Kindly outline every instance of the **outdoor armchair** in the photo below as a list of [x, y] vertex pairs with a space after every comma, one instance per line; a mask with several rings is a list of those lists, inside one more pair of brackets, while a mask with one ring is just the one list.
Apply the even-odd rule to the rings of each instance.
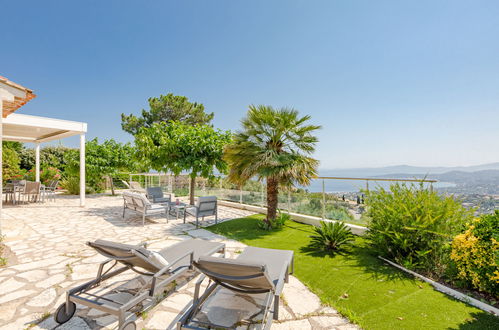
[[32, 202], [38, 201], [40, 197], [41, 184], [42, 183], [38, 182], [27, 181], [22, 192], [22, 196], [23, 196], [25, 201], [34, 201]]
[[[163, 292], [166, 286], [192, 268], [192, 262], [203, 256], [210, 256], [218, 253], [223, 257], [225, 253], [225, 244], [198, 239], [188, 239], [156, 252], [147, 249], [146, 244], [132, 245], [100, 240], [86, 243], [108, 259], [99, 265], [96, 278], [88, 282], [66, 291], [66, 301], [59, 306], [54, 316], [56, 322], [61, 324], [70, 320], [75, 313], [77, 303], [117, 316], [119, 321], [118, 330], [131, 330], [137, 328], [133, 320], [127, 319], [127, 312], [145, 300], [164, 296], [158, 294]], [[142, 286], [130, 299], [124, 302], [111, 299], [103, 286], [103, 282], [126, 271], [131, 270], [142, 275], [147, 284]], [[122, 278], [115, 280], [122, 282]]]
[[215, 216], [215, 222], [216, 224], [218, 219], [217, 200], [217, 196], [205, 196], [203, 197], [198, 197], [195, 205], [187, 206], [184, 213], [184, 222], [185, 224], [186, 215], [188, 214], [196, 218], [196, 227], [198, 227], [199, 216], [203, 221], [205, 216]]
[[162, 187], [149, 187], [147, 188], [146, 189], [146, 195], [149, 200], [153, 203], [170, 203], [171, 201], [171, 194], [166, 194], [166, 197], [164, 194], [161, 188]]
[[[177, 325], [177, 329], [222, 328], [232, 328], [245, 323], [253, 324], [259, 322], [257, 329], [269, 329], [273, 319], [278, 320], [280, 298], [284, 285], [288, 281], [289, 273], [293, 273], [293, 251], [248, 247], [235, 259], [223, 259], [206, 256], [201, 257], [193, 262], [194, 267], [203, 274], [196, 284], [192, 307], [183, 314]], [[242, 310], [237, 310], [233, 304], [227, 302], [227, 294], [223, 292], [224, 288], [234, 292], [233, 296], [248, 295], [260, 295], [253, 300], [263, 301], [259, 305], [263, 314], [262, 319], [258, 318], [253, 314], [248, 316], [253, 320], [245, 320]], [[210, 320], [209, 313], [214, 310], [224, 309], [220, 302], [226, 302], [224, 314], [228, 316], [222, 321], [231, 320], [235, 324], [215, 324]], [[202, 282], [207, 276], [213, 283], [207, 287], [202, 295], [199, 294]], [[217, 301], [217, 294], [223, 295], [223, 299]], [[235, 313], [234, 317], [229, 317], [229, 313]], [[249, 296], [247, 301], [253, 301]], [[215, 305], [210, 309], [210, 304]]]
[[142, 214], [142, 224], [145, 225], [145, 216], [155, 215], [164, 213], [168, 222], [169, 203], [163, 204], [158, 204], [152, 203], [147, 199], [145, 195], [139, 193], [133, 192], [129, 192], [125, 191], [123, 194], [124, 203], [123, 212], [123, 219], [125, 216], [125, 210], [127, 209], [135, 211]]
[[55, 201], [55, 193], [57, 189], [59, 182], [58, 180], [50, 180], [47, 185], [44, 186], [44, 192], [47, 197], [48, 198], [53, 198], [51, 199]]

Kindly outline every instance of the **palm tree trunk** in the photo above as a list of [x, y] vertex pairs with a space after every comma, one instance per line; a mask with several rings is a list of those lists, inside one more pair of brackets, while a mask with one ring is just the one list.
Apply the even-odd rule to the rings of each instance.
[[273, 220], [275, 219], [277, 214], [278, 200], [278, 181], [275, 179], [271, 177], [270, 176], [267, 180], [267, 221]]
[[195, 176], [191, 176], [190, 185], [190, 196], [189, 198], [190, 202], [188, 202], [192, 205], [194, 205], [194, 200], [195, 182], [196, 178]]

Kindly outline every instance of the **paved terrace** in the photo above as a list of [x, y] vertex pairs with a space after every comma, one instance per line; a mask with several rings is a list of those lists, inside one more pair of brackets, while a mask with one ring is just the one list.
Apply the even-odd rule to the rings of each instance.
[[[76, 315], [66, 324], [58, 326], [50, 315], [64, 300], [66, 290], [94, 277], [103, 258], [83, 243], [90, 240], [104, 239], [134, 244], [144, 241], [150, 242], [149, 249], [158, 250], [182, 240], [194, 237], [225, 242], [227, 247], [227, 257], [232, 258], [244, 248], [244, 244], [214, 234], [204, 229], [196, 229], [192, 223], [183, 224], [181, 220], [172, 220], [167, 224], [164, 217], [150, 217], [145, 226], [141, 226], [141, 216], [130, 212], [122, 219], [122, 200], [120, 196], [88, 196], [86, 209], [78, 207], [78, 197], [58, 196], [56, 202], [18, 206], [6, 206], [2, 222], [6, 239], [5, 243], [15, 255], [10, 258], [8, 267], [0, 269], [0, 329], [97, 329], [117, 327], [117, 319], [113, 316], [78, 305]], [[271, 329], [358, 329], [332, 309], [321, 305], [317, 296], [312, 293], [292, 275], [289, 282], [285, 285], [279, 322], [275, 320]], [[178, 316], [191, 302], [195, 284], [191, 276], [180, 279], [175, 287], [171, 289], [167, 298], [158, 304], [153, 301], [149, 302], [145, 313], [135, 313], [137, 329], [165, 329], [173, 327]], [[127, 300], [133, 291], [141, 286], [141, 277], [130, 271], [117, 277], [108, 285], [109, 295], [118, 300]], [[255, 312], [255, 302], [233, 295], [221, 299], [248, 316]], [[219, 207], [219, 220], [224, 221], [249, 215], [249, 212], [225, 207]], [[208, 314], [212, 320], [230, 322], [230, 318], [218, 310]]]

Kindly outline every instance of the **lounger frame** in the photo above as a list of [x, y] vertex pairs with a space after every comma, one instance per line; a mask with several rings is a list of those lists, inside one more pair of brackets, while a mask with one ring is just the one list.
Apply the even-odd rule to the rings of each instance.
[[[174, 260], [162, 269], [155, 273], [142, 272], [129, 265], [124, 265], [115, 269], [120, 260], [126, 261], [127, 257], [121, 258], [113, 257], [102, 262], [99, 266], [96, 278], [71, 289], [66, 292], [66, 313], [69, 313], [70, 303], [76, 303], [114, 315], [118, 317], [118, 330], [123, 329], [126, 324], [126, 312], [146, 299], [153, 297], [180, 276], [184, 274], [189, 270], [194, 270], [193, 265], [194, 251], [189, 251]], [[90, 290], [97, 288], [102, 282], [128, 270], [132, 270], [142, 275], [152, 276], [150, 289], [138, 293], [131, 299], [125, 303], [114, 301], [106, 297], [97, 295], [90, 292]], [[221, 253], [225, 258], [225, 245], [223, 244], [210, 251], [206, 251], [206, 254], [211, 255], [217, 253]], [[190, 258], [189, 266], [178, 266], [177, 264], [187, 257]], [[105, 266], [113, 261], [113, 264], [105, 271]], [[110, 302], [116, 305], [115, 307], [105, 303]], [[164, 275], [169, 275], [168, 277], [161, 279]]]
[[[200, 311], [204, 303], [215, 291], [219, 286], [224, 287], [230, 290], [245, 294], [256, 294], [267, 293], [263, 302], [264, 307], [262, 320], [256, 329], [270, 329], [273, 319], [278, 320], [278, 316], [280, 300], [280, 296], [285, 285], [289, 280], [289, 274], [294, 274], [294, 255], [287, 266], [284, 281], [279, 281], [274, 289], [265, 290], [263, 289], [247, 289], [245, 290], [224, 284], [220, 279], [230, 281], [245, 280], [254, 277], [258, 277], [263, 275], [263, 273], [256, 274], [251, 276], [230, 276], [218, 274], [214, 274], [204, 269], [202, 274], [196, 283], [193, 302], [192, 306], [182, 315], [177, 324], [177, 330], [186, 329], [236, 329], [212, 323], [204, 324], [199, 321], [195, 321], [199, 326], [189, 324], [194, 316]], [[211, 282], [208, 286], [200, 297], [200, 290], [202, 282], [206, 279], [207, 276]]]

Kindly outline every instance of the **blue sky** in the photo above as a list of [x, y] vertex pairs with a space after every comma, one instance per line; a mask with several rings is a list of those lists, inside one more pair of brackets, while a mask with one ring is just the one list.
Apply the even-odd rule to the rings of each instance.
[[[321, 168], [365, 167], [401, 164], [441, 166], [468, 165], [499, 161], [499, 1], [331, 1], [110, 1], [101, 1], [11, 1], [2, 3], [2, 34], [0, 46], [1, 75], [33, 89], [38, 97], [20, 110], [21, 113], [89, 122], [88, 138], [133, 140], [120, 129], [120, 113], [137, 113], [147, 105], [147, 97], [174, 92], [204, 104], [207, 110], [215, 113], [214, 126], [225, 129], [237, 129], [250, 103], [294, 107], [324, 127], [319, 133], [320, 142], [315, 156], [321, 161]], [[66, 139], [63, 144], [76, 146], [76, 140]]]

